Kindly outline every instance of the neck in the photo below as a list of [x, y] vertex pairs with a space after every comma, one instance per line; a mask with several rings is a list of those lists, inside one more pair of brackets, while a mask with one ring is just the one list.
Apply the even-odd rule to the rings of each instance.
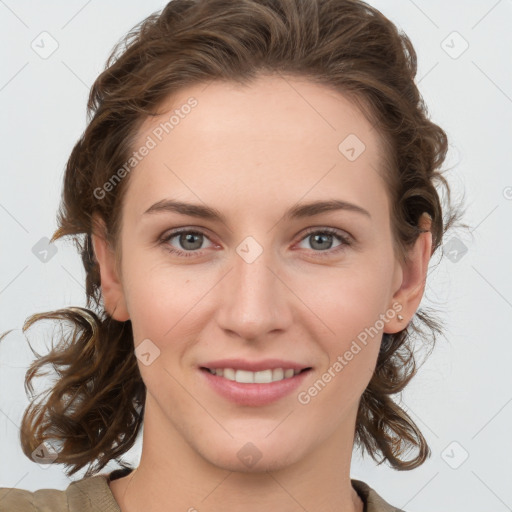
[[[211, 461], [205, 456], [192, 448], [186, 440], [159, 416], [155, 403], [148, 400], [145, 413], [142, 456], [138, 468], [125, 477], [112, 481], [110, 487], [115, 498], [123, 512], [184, 512], [219, 512], [227, 510], [242, 510], [246, 512], [260, 512], [273, 509], [285, 512], [340, 512], [363, 512], [364, 504], [351, 484], [349, 471], [352, 451], [353, 437], [344, 432], [337, 432], [330, 438], [318, 441], [318, 445], [293, 463], [270, 459], [264, 464], [262, 459], [252, 467], [241, 466], [237, 457], [235, 461], [226, 459]], [[347, 432], [354, 432], [352, 422], [346, 424]], [[159, 426], [166, 426], [163, 432]]]

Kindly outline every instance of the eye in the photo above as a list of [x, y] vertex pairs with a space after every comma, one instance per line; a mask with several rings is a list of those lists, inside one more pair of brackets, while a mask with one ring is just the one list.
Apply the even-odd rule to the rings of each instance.
[[[345, 249], [346, 247], [351, 245], [351, 240], [349, 236], [339, 230], [332, 228], [324, 228], [320, 229], [316, 228], [310, 228], [307, 232], [305, 237], [302, 238], [302, 242], [309, 241], [315, 252], [320, 252], [319, 256], [329, 256]], [[336, 238], [341, 242], [332, 250], [332, 242], [333, 238]]]
[[[204, 239], [209, 240], [204, 233], [200, 231], [187, 230], [176, 230], [165, 235], [160, 239], [160, 243], [170, 252], [179, 256], [189, 257], [202, 252], [197, 250], [200, 249], [203, 243]], [[171, 240], [176, 238], [178, 243], [184, 250], [177, 248], [170, 244]]]

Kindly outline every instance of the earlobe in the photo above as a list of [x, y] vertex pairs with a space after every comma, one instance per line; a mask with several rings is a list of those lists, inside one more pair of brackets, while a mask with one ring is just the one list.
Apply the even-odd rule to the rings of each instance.
[[420, 219], [419, 226], [422, 230], [413, 246], [408, 253], [406, 261], [401, 264], [401, 271], [402, 275], [401, 284], [398, 290], [394, 293], [392, 302], [401, 304], [400, 314], [403, 320], [399, 320], [399, 314], [392, 323], [391, 321], [383, 331], [389, 333], [394, 333], [404, 329], [417, 310], [423, 296], [426, 283], [427, 272], [432, 250], [431, 218], [427, 213], [423, 213]]
[[122, 322], [130, 319], [126, 304], [122, 282], [119, 278], [116, 267], [115, 260], [115, 254], [105, 238], [105, 229], [103, 221], [95, 216], [95, 226], [101, 226], [99, 233], [93, 229], [91, 238], [94, 254], [99, 267], [101, 280], [101, 288], [105, 311], [114, 319]]

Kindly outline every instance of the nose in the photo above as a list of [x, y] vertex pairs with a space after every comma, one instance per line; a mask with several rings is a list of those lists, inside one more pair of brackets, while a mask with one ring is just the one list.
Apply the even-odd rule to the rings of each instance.
[[258, 248], [250, 245], [248, 251], [244, 252], [242, 243], [237, 252], [233, 253], [229, 272], [223, 279], [219, 288], [217, 319], [220, 327], [231, 334], [235, 334], [244, 339], [253, 340], [264, 337], [270, 333], [285, 330], [291, 325], [292, 316], [290, 300], [294, 296], [287, 286], [284, 278], [279, 275], [277, 258], [273, 258], [272, 251], [263, 249], [261, 253], [251, 262], [255, 254], [250, 253]]

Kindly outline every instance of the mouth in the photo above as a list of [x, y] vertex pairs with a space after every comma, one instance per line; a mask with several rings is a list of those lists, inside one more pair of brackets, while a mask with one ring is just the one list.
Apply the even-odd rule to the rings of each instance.
[[286, 370], [282, 368], [269, 369], [255, 372], [230, 368], [214, 369], [201, 366], [199, 373], [204, 376], [204, 384], [223, 398], [239, 406], [258, 407], [269, 405], [293, 394], [299, 386], [303, 385], [313, 369], [312, 366], [300, 369], [291, 369], [285, 374]]
[[312, 367], [308, 367], [300, 369], [288, 369], [282, 368], [268, 369], [255, 372], [241, 369], [227, 368], [215, 368], [199, 367], [202, 371], [207, 372], [213, 375], [232, 381], [243, 384], [270, 384], [274, 382], [278, 382], [292, 378], [298, 375], [312, 370]]

